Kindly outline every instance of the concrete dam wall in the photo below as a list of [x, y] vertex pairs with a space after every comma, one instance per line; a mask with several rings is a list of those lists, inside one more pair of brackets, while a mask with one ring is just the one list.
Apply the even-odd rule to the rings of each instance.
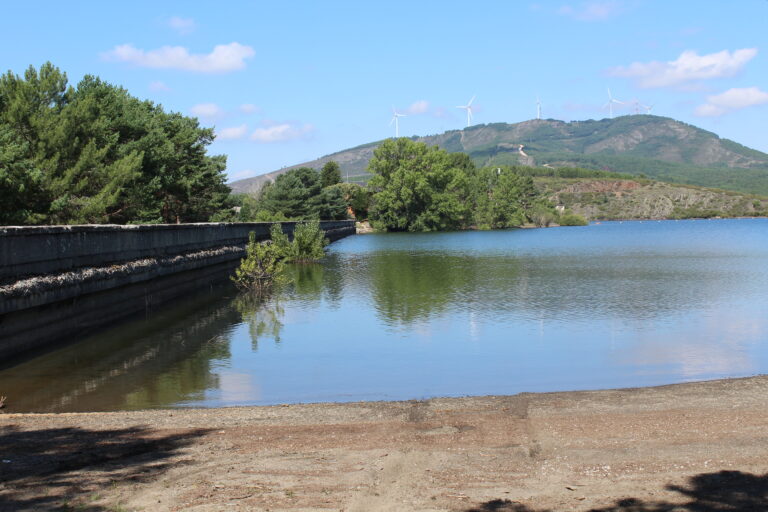
[[[174, 225], [108, 225], [0, 227], [0, 358], [5, 358], [52, 343], [71, 340], [125, 317], [144, 312], [177, 297], [226, 280], [244, 255], [249, 233], [254, 232], [260, 241], [269, 238], [270, 223], [201, 223]], [[354, 221], [323, 221], [321, 227], [329, 240], [334, 241], [355, 233]], [[296, 223], [283, 221], [281, 228], [291, 236]]]

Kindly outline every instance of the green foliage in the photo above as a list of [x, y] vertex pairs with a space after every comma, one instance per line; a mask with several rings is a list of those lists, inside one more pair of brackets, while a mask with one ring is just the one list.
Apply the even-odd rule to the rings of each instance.
[[328, 243], [317, 219], [305, 222], [297, 222], [294, 227], [292, 240], [283, 230], [281, 224], [276, 223], [271, 226], [270, 235], [271, 242], [281, 259], [288, 263], [305, 263], [317, 261], [324, 256], [324, 247]]
[[534, 207], [543, 204], [530, 176], [524, 176], [517, 173], [515, 168], [507, 167], [503, 168], [484, 168], [477, 171], [473, 187], [475, 192], [474, 224], [481, 229], [499, 229], [520, 226], [533, 220]]
[[242, 259], [240, 265], [235, 271], [235, 275], [230, 278], [238, 288], [262, 295], [268, 293], [274, 285], [281, 283], [285, 279], [282, 273], [284, 269], [284, 258], [278, 245], [270, 241], [260, 242], [256, 240], [255, 233], [251, 231], [246, 251], [246, 258]]
[[302, 167], [287, 172], [278, 176], [274, 183], [268, 184], [262, 189], [259, 200], [260, 208], [272, 214], [283, 214], [286, 218], [301, 219], [317, 218], [318, 213], [319, 196], [322, 189], [318, 173], [313, 169], [306, 167]]
[[339, 164], [332, 160], [323, 165], [320, 172], [321, 186], [324, 188], [332, 186], [341, 183], [341, 172]]
[[294, 228], [293, 239], [291, 244], [292, 248], [288, 261], [302, 263], [312, 262], [320, 260], [324, 254], [324, 248], [328, 241], [324, 238], [324, 233], [320, 228], [319, 220], [312, 220], [310, 221], [297, 223]]
[[530, 216], [531, 221], [538, 227], [548, 227], [555, 222], [557, 216], [553, 210], [549, 205], [539, 203], [533, 207]]
[[571, 213], [566, 213], [561, 215], [557, 221], [559, 225], [564, 226], [585, 226], [590, 223], [583, 216]]
[[467, 171], [473, 171], [474, 167], [465, 155], [452, 155], [435, 147], [429, 147], [422, 143], [417, 143], [405, 138], [384, 141], [375, 151], [367, 169], [374, 175], [368, 184], [373, 193], [372, 197], [371, 218], [376, 225], [392, 231], [436, 231], [456, 229], [466, 226], [470, 217], [470, 176]]
[[319, 218], [326, 220], [340, 220], [347, 219], [347, 202], [342, 191], [337, 184], [323, 189], [317, 199], [317, 211]]
[[368, 189], [360, 185], [353, 183], [340, 183], [329, 188], [330, 190], [337, 189], [341, 192], [346, 208], [350, 209], [357, 220], [362, 220], [367, 218], [371, 199], [371, 195]]
[[22, 78], [9, 72], [0, 77], [0, 215], [0, 221], [28, 224], [59, 223], [195, 222], [208, 220], [211, 216], [224, 209], [229, 191], [224, 182], [225, 156], [207, 156], [206, 147], [214, 140], [213, 130], [199, 127], [198, 120], [163, 111], [162, 107], [132, 97], [124, 89], [108, 84], [93, 76], [86, 76], [75, 88], [68, 86], [66, 75], [48, 62], [38, 70], [30, 67]]

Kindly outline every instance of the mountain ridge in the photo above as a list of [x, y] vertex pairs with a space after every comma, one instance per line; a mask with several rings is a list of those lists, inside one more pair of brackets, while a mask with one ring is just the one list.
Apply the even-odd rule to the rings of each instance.
[[[495, 165], [527, 165], [553, 167], [573, 166], [645, 175], [665, 181], [736, 190], [743, 192], [768, 194], [768, 154], [720, 137], [715, 133], [670, 118], [651, 115], [629, 115], [610, 119], [565, 122], [552, 119], [536, 119], [515, 123], [495, 123], [471, 126], [434, 135], [409, 137], [416, 141], [439, 146], [448, 152], [466, 152], [478, 166]], [[365, 168], [375, 149], [382, 141], [375, 141], [336, 152], [322, 157], [251, 178], [235, 181], [229, 185], [235, 193], [254, 193], [265, 183], [280, 174], [299, 167], [319, 168], [329, 160], [338, 161], [343, 176], [366, 181]]]

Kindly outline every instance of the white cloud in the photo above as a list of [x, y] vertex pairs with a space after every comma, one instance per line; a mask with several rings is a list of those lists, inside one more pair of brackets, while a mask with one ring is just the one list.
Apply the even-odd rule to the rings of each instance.
[[636, 62], [627, 67], [616, 67], [609, 70], [610, 75], [634, 79], [639, 87], [648, 88], [679, 86], [694, 81], [734, 76], [757, 54], [757, 48], [747, 48], [737, 50], [731, 53], [727, 50], [706, 55], [699, 55], [694, 51], [684, 51], [676, 60], [667, 62], [654, 61], [645, 63]]
[[425, 100], [419, 100], [410, 105], [406, 111], [409, 115], [415, 115], [422, 114], [427, 112], [429, 108], [429, 103]]
[[256, 105], [252, 104], [242, 104], [238, 107], [240, 111], [246, 114], [250, 114], [257, 113], [261, 112], [261, 108]]
[[314, 127], [310, 124], [305, 124], [301, 125], [290, 123], [275, 123], [263, 128], [256, 129], [251, 135], [251, 139], [260, 143], [268, 143], [281, 142], [306, 138], [314, 131]]
[[187, 48], [179, 46], [164, 46], [160, 48], [148, 51], [136, 48], [130, 44], [118, 45], [112, 50], [101, 55], [104, 59], [130, 63], [142, 67], [165, 69], [174, 69], [197, 72], [210, 73], [224, 73], [246, 68], [245, 60], [254, 56], [255, 52], [253, 48], [236, 42], [224, 45], [217, 45], [209, 54], [190, 54]]
[[750, 87], [748, 88], [732, 88], [720, 94], [709, 96], [707, 98], [707, 102], [697, 107], [695, 111], [696, 115], [704, 117], [720, 116], [732, 111], [752, 106], [768, 103], [768, 93], [761, 90], [757, 87]]
[[190, 112], [194, 115], [198, 117], [211, 118], [216, 118], [221, 116], [224, 112], [217, 104], [213, 103], [205, 103], [201, 104], [197, 104], [190, 108]]
[[151, 91], [160, 92], [164, 92], [172, 90], [164, 82], [160, 81], [154, 81], [150, 83], [149, 88]]
[[580, 3], [578, 6], [568, 5], [564, 5], [556, 12], [561, 15], [570, 17], [579, 21], [604, 21], [617, 14], [622, 10], [622, 6], [620, 2], [616, 1], [593, 1]]
[[242, 139], [247, 133], [247, 127], [246, 123], [241, 125], [222, 129], [217, 131], [217, 138], [223, 140]]
[[168, 19], [168, 25], [180, 34], [185, 35], [190, 33], [194, 31], [197, 26], [194, 20], [190, 18], [183, 18], [175, 16]]

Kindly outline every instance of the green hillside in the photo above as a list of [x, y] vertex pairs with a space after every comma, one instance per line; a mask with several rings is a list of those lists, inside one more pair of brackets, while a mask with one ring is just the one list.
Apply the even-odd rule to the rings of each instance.
[[[669, 182], [721, 188], [749, 193], [768, 195], [768, 154], [751, 149], [707, 131], [669, 118], [647, 115], [631, 115], [610, 119], [567, 122], [553, 120], [532, 120], [514, 124], [500, 123], [473, 126], [440, 134], [412, 139], [443, 148], [450, 152], [466, 152], [478, 166], [501, 165], [523, 165], [553, 167], [579, 167], [642, 175]], [[353, 181], [366, 181], [366, 164], [380, 141], [342, 151], [272, 173], [229, 184], [237, 192], [254, 192], [262, 183], [291, 168], [302, 166], [318, 168], [331, 159], [339, 162], [343, 175]]]

